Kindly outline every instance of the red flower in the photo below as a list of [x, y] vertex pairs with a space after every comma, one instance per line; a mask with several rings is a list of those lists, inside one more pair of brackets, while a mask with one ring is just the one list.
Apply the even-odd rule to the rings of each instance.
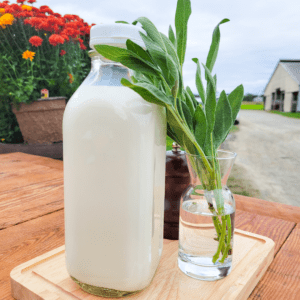
[[22, 3], [22, 4], [27, 0], [17, 0], [17, 3]]
[[36, 17], [34, 17], [30, 19], [28, 23], [35, 27], [39, 26], [43, 20], [43, 19]]
[[7, 4], [3, 2], [4, 3], [0, 3], [0, 8], [4, 8], [8, 5]]
[[42, 45], [43, 39], [38, 36], [32, 36], [29, 40], [29, 41], [33, 46], [37, 47]]
[[69, 37], [67, 35], [63, 34], [60, 35], [66, 40], [69, 41]]
[[56, 17], [61, 18], [61, 15], [58, 13], [57, 13], [52, 14]]
[[28, 11], [23, 11], [25, 12], [21, 12], [17, 14], [16, 13], [16, 17], [21, 18], [22, 17], [26, 18], [27, 17], [32, 17], [33, 15], [33, 13]]
[[40, 9], [41, 12], [51, 14], [52, 15], [54, 13], [48, 6], [44, 5], [45, 6], [41, 6]]
[[43, 13], [39, 12], [34, 16], [41, 18], [46, 18], [46, 15]]
[[49, 42], [51, 45], [56, 46], [59, 44], [63, 44], [65, 40], [61, 35], [56, 34], [52, 34], [49, 38]]
[[65, 50], [61, 50], [60, 55], [62, 56], [66, 54], [66, 51]]
[[68, 14], [64, 15], [64, 17], [65, 19], [70, 21], [74, 19], [73, 15]]
[[37, 1], [35, 0], [27, 0], [28, 3], [35, 3]]
[[85, 45], [82, 43], [80, 43], [80, 49], [82, 50], [86, 50], [87, 49]]
[[8, 13], [14, 14], [16, 11], [11, 7], [5, 7], [5, 12]]
[[66, 28], [70, 28], [77, 29], [78, 27], [77, 22], [68, 22], [70, 23], [66, 23], [65, 26]]
[[12, 4], [11, 7], [12, 8], [16, 11], [22, 11], [22, 10], [20, 6], [16, 4]]

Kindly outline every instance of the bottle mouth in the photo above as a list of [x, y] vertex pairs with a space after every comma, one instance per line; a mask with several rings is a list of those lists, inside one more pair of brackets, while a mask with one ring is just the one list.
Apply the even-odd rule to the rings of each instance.
[[[217, 156], [204, 156], [208, 159], [212, 159], [212, 158], [220, 160], [231, 159], [232, 159], [236, 158], [237, 154], [238, 153], [222, 150], [217, 150]], [[197, 158], [197, 157], [201, 158], [201, 156], [200, 155], [196, 155], [187, 153], [185, 154], [189, 157]]]

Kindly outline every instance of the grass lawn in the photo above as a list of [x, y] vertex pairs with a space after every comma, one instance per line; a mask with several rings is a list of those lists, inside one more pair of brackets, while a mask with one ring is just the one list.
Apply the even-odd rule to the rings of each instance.
[[268, 112], [277, 114], [288, 117], [295, 118], [300, 118], [300, 112], [289, 112], [273, 111], [268, 111]]
[[263, 103], [249, 102], [243, 102], [241, 106], [241, 109], [246, 110], [264, 110], [264, 105]]

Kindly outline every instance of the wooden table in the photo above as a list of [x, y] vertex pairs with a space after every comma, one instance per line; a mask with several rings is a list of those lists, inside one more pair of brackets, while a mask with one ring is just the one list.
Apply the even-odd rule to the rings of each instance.
[[[18, 265], [64, 244], [63, 164], [64, 162], [47, 158], [20, 153], [0, 154], [0, 295], [0, 299], [12, 299], [10, 283], [10, 271]], [[234, 195], [237, 203], [236, 224], [237, 228], [270, 237], [275, 243], [275, 258], [266, 273], [248, 299], [300, 299], [300, 208], [243, 196]]]

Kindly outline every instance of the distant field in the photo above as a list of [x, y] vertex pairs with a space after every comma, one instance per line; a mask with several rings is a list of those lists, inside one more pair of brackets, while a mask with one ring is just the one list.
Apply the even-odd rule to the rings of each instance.
[[251, 102], [244, 102], [246, 101], [242, 102], [241, 109], [248, 110], [264, 110], [264, 105], [263, 103]]
[[273, 111], [269, 111], [269, 112], [282, 115], [283, 116], [294, 118], [300, 118], [300, 112], [289, 112]]

